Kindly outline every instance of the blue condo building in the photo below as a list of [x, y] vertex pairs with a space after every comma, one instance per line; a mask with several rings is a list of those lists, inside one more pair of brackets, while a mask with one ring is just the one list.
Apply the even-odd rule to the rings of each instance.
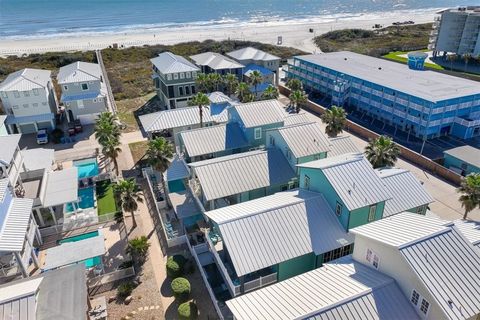
[[297, 56], [289, 63], [287, 77], [301, 80], [306, 90], [319, 93], [331, 99], [331, 104], [352, 108], [422, 139], [429, 139], [444, 135], [451, 135], [463, 139], [467, 139], [480, 135], [480, 82], [473, 81], [436, 72], [410, 69], [407, 65], [355, 53], [343, 51], [330, 53]]

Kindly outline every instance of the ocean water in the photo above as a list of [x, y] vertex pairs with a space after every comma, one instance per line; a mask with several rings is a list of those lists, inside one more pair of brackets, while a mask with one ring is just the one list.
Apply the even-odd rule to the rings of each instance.
[[[366, 16], [386, 16], [397, 11], [414, 11], [455, 6], [459, 5], [458, 1], [450, 0], [433, 0], [429, 1], [409, 0], [253, 0], [88, 0], [77, 1], [72, 0], [0, 0], [0, 39], [33, 37], [31, 38], [110, 33], [135, 32], [164, 28], [188, 26], [202, 28], [209, 28], [227, 25], [264, 23], [307, 22], [327, 22], [339, 19], [359, 19]], [[464, 0], [461, 5], [478, 5], [478, 1]]]

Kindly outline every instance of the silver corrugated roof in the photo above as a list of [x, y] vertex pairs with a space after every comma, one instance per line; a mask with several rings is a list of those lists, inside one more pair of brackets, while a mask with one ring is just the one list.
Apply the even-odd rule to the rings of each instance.
[[29, 91], [33, 89], [41, 89], [46, 88], [48, 84], [51, 80], [51, 71], [47, 70], [35, 69], [26, 68], [15, 72], [10, 74], [0, 85], [0, 91]]
[[398, 319], [420, 319], [393, 279], [377, 271], [367, 267], [353, 260], [348, 256], [326, 264], [322, 267], [281, 282], [260, 289], [225, 302], [237, 320], [274, 320], [307, 319], [339, 319], [346, 320], [369, 319], [381, 319], [385, 320]]
[[418, 278], [428, 290], [443, 311], [448, 319], [468, 319], [477, 316], [480, 312], [480, 252], [473, 247], [455, 228], [448, 228], [448, 231], [419, 241], [401, 249], [400, 252]]
[[176, 214], [178, 219], [182, 219], [199, 214], [202, 211], [198, 207], [195, 199], [190, 194], [188, 191], [180, 191], [178, 192], [169, 192], [168, 195], [171, 204]]
[[465, 146], [458, 147], [444, 151], [444, 153], [463, 161], [467, 163], [477, 167], [480, 168], [480, 149], [467, 145]]
[[190, 175], [190, 170], [188, 166], [182, 157], [177, 154], [175, 154], [173, 159], [168, 168], [166, 172], [166, 179], [167, 181], [171, 181], [183, 179], [188, 178]]
[[243, 123], [246, 128], [257, 127], [269, 124], [281, 123], [288, 114], [284, 111], [285, 106], [277, 100], [264, 100], [249, 103], [241, 104], [236, 105], [230, 108], [235, 108], [239, 115]]
[[455, 220], [454, 222], [455, 226], [466, 238], [473, 245], [479, 248], [480, 250], [480, 222], [475, 221], [471, 220]]
[[193, 72], [200, 71], [200, 69], [192, 63], [183, 57], [178, 55], [176, 55], [170, 52], [163, 52], [156, 57], [150, 60], [155, 67], [163, 74], [175, 73], [182, 72]]
[[24, 171], [31, 171], [43, 169], [51, 170], [54, 162], [54, 149], [36, 148], [37, 149], [20, 150], [24, 160], [24, 166], [26, 170]]
[[[217, 223], [224, 242], [228, 251], [237, 275], [240, 276], [313, 252], [318, 255], [346, 245], [353, 242], [353, 237], [346, 233], [328, 204], [322, 194], [301, 190], [286, 192], [278, 193], [268, 197], [252, 200], [251, 207], [258, 206], [259, 210], [253, 211], [244, 211], [245, 206], [241, 204], [228, 209], [229, 212], [236, 211], [235, 218], [227, 220], [220, 218], [221, 223], [214, 219], [217, 215], [224, 216], [220, 209], [204, 213]], [[289, 198], [288, 203], [272, 204], [272, 202], [283, 202], [282, 198]], [[265, 209], [264, 202], [273, 206]]]
[[0, 202], [3, 202], [5, 195], [7, 192], [9, 183], [9, 179], [7, 178], [2, 178], [4, 179], [0, 179]]
[[347, 154], [340, 156], [318, 160], [297, 165], [300, 167], [321, 169], [324, 174], [342, 201], [348, 209], [350, 211], [387, 200], [392, 197], [386, 190], [383, 182], [366, 158], [361, 154]]
[[282, 137], [293, 154], [295, 158], [298, 158], [326, 152], [330, 150], [328, 140], [317, 123], [307, 123], [305, 124], [293, 125], [275, 129], [272, 130], [277, 130]]
[[229, 56], [235, 59], [240, 61], [242, 60], [246, 60], [265, 61], [280, 60], [281, 58], [265, 52], [261, 50], [251, 47], [246, 47], [241, 49], [240, 49], [227, 53], [227, 56]]
[[33, 203], [33, 199], [21, 198], [13, 198], [7, 213], [2, 213], [6, 215], [6, 216], [0, 231], [0, 252], [18, 252], [22, 251], [25, 240], [26, 233], [30, 220]]
[[13, 135], [1, 136], [0, 137], [0, 162], [2, 162], [6, 165], [10, 165], [13, 159], [14, 155], [19, 143], [21, 136], [21, 134], [11, 134]]
[[[200, 121], [199, 111], [198, 107], [192, 106], [194, 107], [187, 107], [156, 112], [139, 116], [139, 119], [143, 127], [146, 132], [152, 132], [187, 126], [199, 125]], [[216, 122], [223, 122], [227, 120], [218, 116], [212, 116], [208, 110], [204, 109], [203, 116], [203, 123], [206, 124]]]
[[327, 156], [330, 157], [334, 157], [350, 153], [357, 153], [361, 152], [349, 136], [340, 136], [333, 138], [329, 138], [330, 151], [328, 152]]
[[207, 66], [215, 70], [232, 69], [243, 68], [244, 66], [236, 61], [232, 59], [215, 52], [207, 52], [191, 56], [190, 57], [197, 65], [202, 66]]
[[222, 92], [218, 91], [215, 91], [208, 94], [207, 95], [211, 103], [223, 103], [227, 102], [230, 103], [234, 103], [237, 101], [232, 100], [232, 99]]
[[57, 76], [58, 83], [61, 84], [82, 82], [91, 81], [98, 81], [101, 79], [102, 73], [100, 68], [98, 64], [78, 61], [62, 67], [61, 67]]
[[42, 205], [45, 207], [55, 206], [78, 201], [78, 171], [77, 167], [72, 167], [62, 170], [49, 172], [46, 174], [45, 191], [43, 198]]
[[408, 212], [404, 212], [395, 215], [354, 228], [350, 230], [351, 233], [365, 237], [395, 247], [401, 247], [419, 239], [431, 236], [440, 233], [448, 231], [447, 222], [437, 218], [430, 217]]
[[297, 125], [297, 124], [310, 123], [311, 121], [305, 113], [300, 113], [298, 114], [288, 114], [284, 119], [284, 126]]
[[410, 171], [404, 169], [390, 168], [385, 169], [380, 169], [376, 170], [384, 182], [388, 192], [393, 197], [386, 201], [383, 216], [386, 217], [412, 209], [423, 205], [427, 205], [434, 201], [434, 200], [417, 179]]
[[253, 151], [192, 163], [190, 164], [199, 180], [202, 188], [203, 193], [207, 201], [241, 193], [274, 185], [286, 184], [296, 175], [283, 155], [279, 150], [273, 149], [269, 149], [264, 151]]
[[184, 131], [180, 133], [181, 138], [185, 147], [187, 154], [191, 157], [240, 148], [248, 147], [248, 142], [244, 136], [242, 131], [240, 128], [238, 123], [229, 123], [209, 127], [192, 130]]

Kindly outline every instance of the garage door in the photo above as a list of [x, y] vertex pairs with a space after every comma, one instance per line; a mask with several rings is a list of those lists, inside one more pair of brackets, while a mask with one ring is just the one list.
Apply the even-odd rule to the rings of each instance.
[[37, 125], [39, 129], [49, 129], [47, 130], [53, 129], [51, 125], [51, 122], [49, 121], [47, 122], [37, 122]]
[[23, 124], [19, 125], [20, 130], [22, 134], [35, 133], [36, 131], [35, 125], [33, 124]]
[[78, 114], [77, 119], [79, 119], [82, 125], [95, 124], [96, 120], [98, 116], [98, 114], [92, 114], [88, 115], [79, 115]]

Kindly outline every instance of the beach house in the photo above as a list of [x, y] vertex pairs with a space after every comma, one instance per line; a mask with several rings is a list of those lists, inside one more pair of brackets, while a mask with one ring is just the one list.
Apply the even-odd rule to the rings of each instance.
[[465, 145], [444, 151], [444, 166], [464, 176], [465, 176], [471, 173], [480, 173], [480, 149], [469, 145]]
[[195, 63], [196, 65], [200, 67], [201, 72], [206, 74], [215, 73], [222, 75], [230, 74], [234, 74], [241, 81], [242, 77], [244, 65], [232, 59], [215, 52], [207, 52], [191, 56], [190, 57]]
[[51, 77], [51, 71], [45, 70], [26, 68], [10, 74], [0, 85], [0, 99], [3, 105], [4, 110], [7, 116], [4, 123], [10, 133], [32, 133], [36, 132], [40, 129], [48, 129], [50, 130], [55, 128], [55, 116], [57, 112], [58, 105]]
[[65, 66], [61, 67], [57, 76], [57, 80], [62, 92], [61, 101], [64, 105], [68, 121], [80, 120], [81, 124], [93, 124], [100, 113], [108, 111], [107, 91], [105, 82], [99, 65], [94, 63], [90, 63], [78, 61]]
[[[250, 71], [256, 70], [260, 71], [265, 78], [269, 78], [274, 74], [275, 81], [271, 82], [278, 86], [279, 80], [279, 70], [281, 58], [277, 56], [270, 54], [258, 49], [251, 47], [246, 47], [227, 53], [226, 55], [234, 59], [245, 66], [243, 73]], [[264, 70], [265, 74], [262, 73]]]
[[371, 318], [378, 319], [476, 319], [480, 312], [479, 288], [480, 276], [476, 267], [480, 262], [480, 253], [464, 238], [453, 224], [442, 220], [412, 213], [402, 213], [392, 217], [373, 222], [350, 230], [355, 236], [355, 246], [352, 255], [326, 263], [323, 267], [235, 298], [226, 302], [235, 319], [355, 319]]
[[163, 52], [156, 57], [150, 60], [152, 62], [153, 82], [158, 96], [163, 107], [169, 109], [173, 109], [185, 107], [188, 105], [188, 101], [196, 94], [196, 86], [195, 82], [196, 76], [200, 69], [192, 63], [183, 57], [169, 52]]

